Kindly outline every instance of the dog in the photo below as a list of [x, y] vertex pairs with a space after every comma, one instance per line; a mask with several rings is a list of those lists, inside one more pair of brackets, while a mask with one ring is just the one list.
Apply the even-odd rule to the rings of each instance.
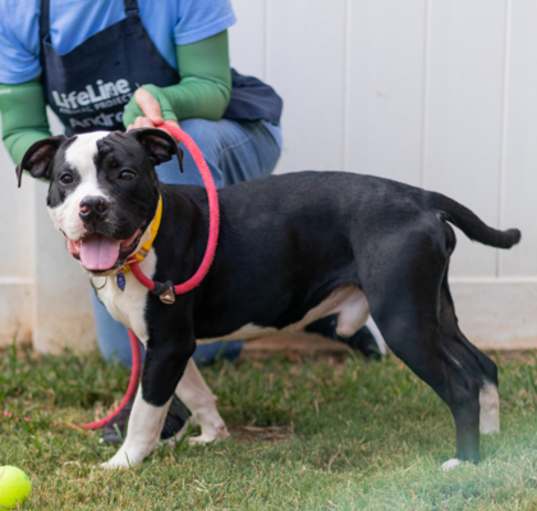
[[[210, 271], [198, 288], [167, 305], [141, 285], [125, 265], [148, 241], [153, 243], [139, 267], [156, 281], [182, 283], [197, 269], [206, 245], [209, 215], [205, 192], [201, 187], [164, 185], [158, 182], [154, 167], [178, 154], [177, 144], [166, 132], [157, 129], [144, 129], [127, 132], [98, 132], [71, 137], [53, 137], [34, 143], [17, 169], [20, 187], [22, 170], [49, 182], [47, 205], [53, 224], [65, 236], [70, 254], [78, 259], [96, 285], [98, 295], [113, 317], [135, 332], [147, 349], [141, 382], [133, 407], [124, 444], [103, 467], [118, 468], [139, 464], [156, 447], [173, 392], [189, 407], [202, 432], [193, 442], [210, 442], [229, 435], [216, 407], [215, 398], [191, 359], [197, 341], [216, 339], [247, 339], [280, 330], [299, 330], [321, 317], [338, 313], [337, 333], [350, 337], [372, 316], [392, 352], [439, 395], [451, 410], [456, 426], [456, 455], [441, 466], [449, 470], [464, 461], [479, 462], [479, 434], [499, 431], [499, 407], [497, 367], [492, 360], [470, 343], [459, 327], [448, 283], [449, 260], [457, 242], [451, 223], [473, 240], [494, 247], [508, 249], [519, 242], [522, 234], [516, 228], [502, 231], [491, 228], [467, 208], [444, 195], [378, 177], [340, 172], [302, 172], [269, 177], [227, 187], [220, 191], [221, 227], [218, 249]], [[158, 233], [150, 240], [159, 208], [162, 213]]]

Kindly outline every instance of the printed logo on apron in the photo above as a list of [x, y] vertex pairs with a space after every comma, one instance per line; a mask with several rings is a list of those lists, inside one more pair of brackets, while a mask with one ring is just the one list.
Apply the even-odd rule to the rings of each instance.
[[[77, 132], [79, 127], [85, 130], [89, 128], [102, 129], [113, 129], [118, 124], [122, 122], [122, 113], [125, 106], [130, 100], [138, 86], [131, 86], [128, 80], [123, 78], [107, 82], [102, 79], [98, 79], [93, 83], [82, 86], [80, 90], [68, 92], [51, 89], [50, 94], [53, 101], [51, 108], [65, 117], [69, 117], [70, 127]], [[122, 110], [108, 113], [102, 111], [119, 108]], [[87, 114], [91, 117], [80, 118], [81, 114]]]

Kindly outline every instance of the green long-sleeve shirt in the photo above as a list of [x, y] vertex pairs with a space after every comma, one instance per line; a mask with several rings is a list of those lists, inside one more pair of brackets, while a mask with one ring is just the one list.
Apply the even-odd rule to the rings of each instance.
[[[214, 36], [192, 44], [176, 46], [176, 55], [182, 81], [178, 84], [162, 88], [149, 84], [143, 86], [159, 101], [164, 119], [182, 120], [190, 118], [220, 119], [228, 105], [231, 91], [231, 80], [227, 30]], [[2, 120], [2, 138], [7, 149], [15, 163], [20, 163], [27, 149], [37, 141], [50, 136], [50, 130], [47, 119], [45, 99], [42, 85], [39, 79], [16, 85], [0, 84], [0, 112]], [[143, 114], [133, 98], [125, 108], [123, 122], [126, 127]]]

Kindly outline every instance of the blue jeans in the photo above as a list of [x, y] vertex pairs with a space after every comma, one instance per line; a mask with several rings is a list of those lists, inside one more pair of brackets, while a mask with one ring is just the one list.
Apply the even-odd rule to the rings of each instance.
[[[204, 155], [218, 187], [236, 183], [268, 175], [273, 171], [280, 156], [282, 143], [281, 128], [262, 121], [241, 123], [225, 119], [218, 121], [211, 121], [200, 119], [192, 119], [181, 122], [181, 126], [197, 143]], [[131, 359], [130, 348], [127, 331], [123, 325], [114, 320], [92, 291], [92, 301], [96, 325], [98, 345], [101, 353], [106, 360], [117, 360], [125, 366], [130, 366]], [[156, 167], [157, 174], [161, 182], [175, 184], [202, 184], [201, 177], [190, 156], [186, 151], [183, 163], [184, 173], [179, 172], [177, 158]], [[196, 362], [202, 364], [210, 363], [218, 356], [232, 359], [239, 355], [242, 345], [241, 340], [231, 342], [220, 342], [199, 346], [194, 355]]]

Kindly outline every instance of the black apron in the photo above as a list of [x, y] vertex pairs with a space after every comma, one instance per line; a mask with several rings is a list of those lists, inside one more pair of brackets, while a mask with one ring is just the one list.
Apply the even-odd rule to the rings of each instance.
[[[180, 75], [162, 56], [148, 35], [140, 18], [137, 0], [124, 0], [126, 18], [91, 37], [65, 55], [59, 55], [52, 46], [50, 36], [50, 0], [42, 0], [40, 19], [40, 49], [42, 72], [42, 80], [48, 105], [57, 115], [64, 125], [68, 134], [81, 133], [99, 130], [124, 130], [122, 119], [123, 110], [138, 87], [147, 84], [163, 87], [180, 83]], [[265, 120], [279, 125], [283, 104], [282, 100], [273, 89], [256, 78], [243, 76], [232, 69], [232, 89], [230, 103], [224, 115], [225, 118], [240, 121]]]

